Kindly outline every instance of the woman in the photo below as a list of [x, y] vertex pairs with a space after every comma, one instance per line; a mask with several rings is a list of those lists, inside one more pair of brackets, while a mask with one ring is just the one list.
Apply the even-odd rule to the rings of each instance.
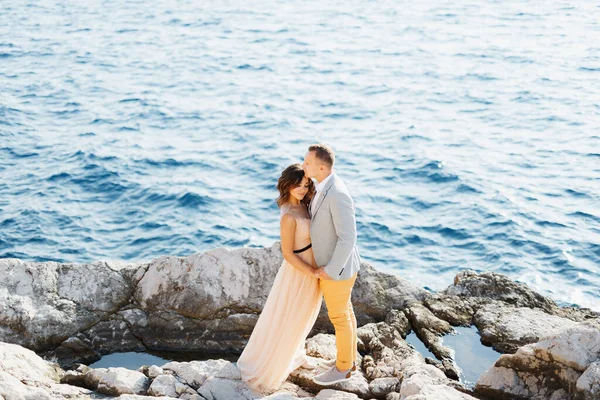
[[324, 269], [317, 267], [311, 247], [310, 230], [310, 221], [308, 206], [314, 193], [314, 182], [306, 177], [300, 164], [292, 164], [283, 171], [278, 181], [279, 197], [276, 202], [280, 208], [280, 224], [281, 246], [284, 259], [279, 269], [265, 305], [248, 342], [237, 363], [243, 379], [251, 388], [259, 392], [270, 393], [277, 390], [292, 371], [301, 366], [310, 367], [306, 360], [305, 347], [305, 340], [313, 326], [321, 308], [322, 296], [318, 280]]

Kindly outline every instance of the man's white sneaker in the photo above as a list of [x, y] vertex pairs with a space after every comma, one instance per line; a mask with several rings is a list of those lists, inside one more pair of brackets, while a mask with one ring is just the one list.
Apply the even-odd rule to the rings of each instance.
[[322, 386], [327, 386], [346, 381], [350, 380], [352, 373], [351, 369], [342, 372], [338, 371], [335, 365], [325, 372], [321, 374], [317, 375], [312, 378], [314, 382]]

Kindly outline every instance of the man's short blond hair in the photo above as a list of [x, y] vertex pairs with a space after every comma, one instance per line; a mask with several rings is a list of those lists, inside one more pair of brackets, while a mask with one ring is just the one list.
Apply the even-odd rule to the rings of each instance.
[[335, 162], [335, 155], [332, 149], [328, 146], [324, 144], [314, 144], [309, 147], [309, 151], [314, 152], [317, 159], [318, 159], [329, 167], [332, 168]]

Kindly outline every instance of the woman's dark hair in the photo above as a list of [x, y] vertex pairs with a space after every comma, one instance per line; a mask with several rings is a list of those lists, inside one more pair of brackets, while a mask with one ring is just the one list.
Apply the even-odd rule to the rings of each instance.
[[[300, 186], [304, 177], [304, 172], [300, 163], [296, 163], [285, 168], [278, 180], [277, 187], [279, 194], [277, 201], [278, 206], [280, 207], [284, 204], [289, 201], [290, 194], [290, 190]], [[310, 201], [314, 195], [315, 189], [313, 181], [309, 178], [309, 182], [308, 191], [302, 201], [307, 206], [309, 205]]]

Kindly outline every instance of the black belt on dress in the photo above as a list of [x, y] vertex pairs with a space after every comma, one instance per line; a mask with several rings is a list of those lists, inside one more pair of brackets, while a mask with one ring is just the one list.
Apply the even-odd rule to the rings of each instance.
[[297, 250], [293, 250], [293, 253], [301, 253], [307, 250], [312, 247], [312, 243], [310, 244], [304, 248], [302, 249]]

